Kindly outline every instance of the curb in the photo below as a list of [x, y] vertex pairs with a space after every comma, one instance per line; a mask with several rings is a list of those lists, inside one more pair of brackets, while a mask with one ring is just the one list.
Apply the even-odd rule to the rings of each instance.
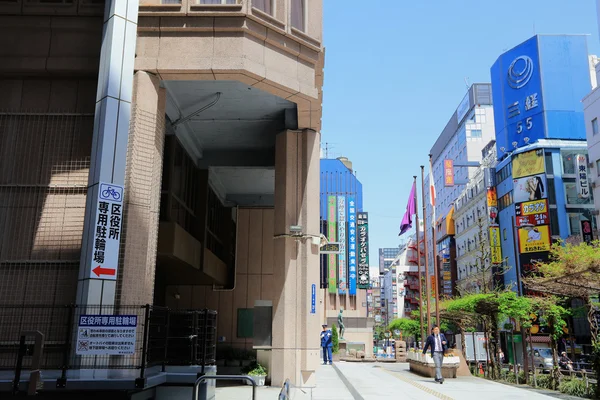
[[364, 399], [350, 382], [336, 365], [334, 362], [332, 365], [337, 374], [340, 378], [355, 400], [364, 400]]

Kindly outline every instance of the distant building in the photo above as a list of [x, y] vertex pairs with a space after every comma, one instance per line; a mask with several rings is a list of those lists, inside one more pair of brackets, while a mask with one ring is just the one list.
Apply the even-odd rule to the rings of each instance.
[[400, 251], [400, 246], [396, 248], [379, 248], [379, 271], [380, 275], [384, 275], [390, 268], [392, 261], [396, 258]]

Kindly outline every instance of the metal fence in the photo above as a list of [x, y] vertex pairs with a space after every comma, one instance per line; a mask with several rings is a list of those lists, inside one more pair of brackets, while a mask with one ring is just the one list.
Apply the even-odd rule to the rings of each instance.
[[[40, 368], [45, 369], [62, 370], [65, 377], [68, 369], [141, 369], [140, 377], [144, 377], [146, 368], [162, 364], [163, 370], [168, 365], [213, 365], [216, 361], [216, 340], [217, 312], [210, 310], [172, 310], [168, 308], [148, 305], [142, 306], [105, 306], [75, 305], [55, 306], [32, 305], [28, 306], [0, 306], [0, 370], [11, 370], [16, 368], [20, 353], [22, 357], [22, 369], [28, 369], [31, 365], [31, 356], [33, 352], [33, 339], [26, 337], [24, 349], [20, 340], [25, 332], [40, 331], [44, 336], [44, 342]], [[130, 354], [114, 355], [106, 355], [88, 348], [82, 348], [83, 344], [78, 338], [82, 329], [86, 329], [86, 321], [96, 325], [102, 325], [109, 317], [120, 323], [126, 322], [135, 328], [135, 337], [129, 337], [129, 343], [134, 340], [134, 351]], [[98, 354], [82, 355], [82, 349]]]

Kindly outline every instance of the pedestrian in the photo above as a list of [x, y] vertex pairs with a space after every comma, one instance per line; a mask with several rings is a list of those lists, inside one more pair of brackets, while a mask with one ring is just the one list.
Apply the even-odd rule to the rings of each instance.
[[321, 346], [322, 348], [324, 365], [328, 364], [332, 365], [332, 349], [333, 345], [332, 338], [332, 332], [328, 328], [327, 324], [322, 324], [322, 331], [320, 336], [321, 340]]
[[434, 326], [432, 330], [432, 334], [427, 338], [425, 346], [423, 350], [423, 354], [425, 354], [430, 346], [431, 350], [432, 357], [434, 361], [435, 367], [435, 381], [443, 385], [444, 380], [442, 374], [442, 366], [444, 354], [447, 348], [447, 341], [445, 336], [442, 332], [441, 334], [438, 326]]

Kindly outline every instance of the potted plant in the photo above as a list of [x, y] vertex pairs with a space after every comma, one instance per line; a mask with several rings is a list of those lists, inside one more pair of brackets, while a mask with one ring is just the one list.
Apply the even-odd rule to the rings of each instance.
[[[242, 373], [249, 376], [253, 378], [257, 386], [264, 386], [267, 374], [266, 368], [261, 365], [257, 362], [255, 362], [250, 365], [242, 369]], [[250, 382], [246, 381], [244, 382], [248, 385], [251, 385]]]

